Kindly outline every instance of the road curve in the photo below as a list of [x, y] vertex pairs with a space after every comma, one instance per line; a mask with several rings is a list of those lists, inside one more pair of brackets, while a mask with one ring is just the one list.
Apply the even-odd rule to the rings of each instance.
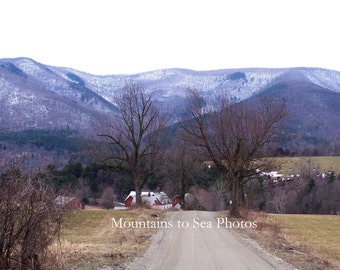
[[[282, 261], [272, 256], [263, 250], [252, 245], [250, 241], [244, 241], [234, 232], [221, 226], [218, 226], [216, 212], [198, 211], [179, 211], [167, 213], [166, 220], [171, 227], [161, 229], [153, 238], [152, 243], [150, 247], [142, 258], [137, 259], [126, 269], [135, 270], [140, 270], [144, 269], [151, 270], [155, 269], [170, 270], [182, 270], [231, 269], [235, 270], [252, 269], [270, 270], [273, 269], [295, 269]], [[182, 227], [189, 225], [186, 229]]]

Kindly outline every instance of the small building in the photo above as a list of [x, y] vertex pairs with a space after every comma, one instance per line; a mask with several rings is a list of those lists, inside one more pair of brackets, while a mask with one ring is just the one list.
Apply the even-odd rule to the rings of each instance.
[[85, 204], [80, 199], [76, 197], [63, 196], [59, 196], [56, 198], [56, 202], [58, 206], [64, 207], [68, 209], [79, 209], [77, 210], [85, 209]]

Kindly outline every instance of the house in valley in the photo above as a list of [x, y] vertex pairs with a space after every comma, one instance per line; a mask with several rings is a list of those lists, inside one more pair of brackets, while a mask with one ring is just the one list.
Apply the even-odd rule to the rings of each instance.
[[[147, 191], [143, 191], [141, 194], [142, 198], [142, 203], [156, 208], [165, 209], [172, 208], [172, 202], [165, 192], [160, 191], [156, 192]], [[130, 207], [136, 204], [136, 191], [131, 191], [124, 201], [124, 203], [126, 207]]]

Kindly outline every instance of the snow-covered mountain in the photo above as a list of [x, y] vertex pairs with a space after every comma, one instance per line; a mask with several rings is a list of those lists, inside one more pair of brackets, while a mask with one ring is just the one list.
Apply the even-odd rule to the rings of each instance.
[[[209, 71], [197, 71], [181, 69], [165, 69], [130, 75], [97, 76], [69, 68], [48, 66], [27, 58], [17, 58], [13, 59], [0, 59], [0, 88], [1, 116], [0, 125], [7, 127], [15, 127], [21, 129], [44, 128], [63, 128], [67, 127], [83, 131], [89, 131], [92, 127], [91, 118], [95, 112], [110, 112], [115, 113], [118, 109], [114, 103], [114, 98], [124, 85], [132, 80], [141, 82], [147, 91], [154, 93], [154, 101], [162, 108], [168, 108], [172, 111], [178, 112], [185, 99], [186, 88], [190, 87], [199, 90], [206, 99], [209, 106], [214, 106], [221, 95], [226, 95], [235, 101], [243, 101], [262, 93], [282, 96], [288, 101], [295, 125], [301, 120], [299, 115], [303, 115], [312, 121], [317, 116], [321, 116], [325, 119], [332, 119], [334, 125], [340, 126], [340, 118], [336, 112], [340, 112], [340, 72], [316, 68], [262, 69], [258, 68], [246, 69], [232, 69]], [[340, 134], [339, 128], [334, 128], [336, 131], [332, 135]]]

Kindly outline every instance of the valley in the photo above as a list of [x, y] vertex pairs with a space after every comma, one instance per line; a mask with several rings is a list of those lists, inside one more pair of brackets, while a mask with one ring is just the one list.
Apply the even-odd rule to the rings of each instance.
[[[127, 263], [131, 269], [157, 269], [165, 260], [169, 269], [182, 269], [194, 264], [207, 267], [232, 264], [235, 268], [257, 266], [264, 269], [288, 269], [284, 263], [277, 265], [278, 260], [265, 252], [251, 248], [235, 234], [222, 227], [222, 221], [226, 224], [240, 224], [253, 232], [250, 236], [260, 241], [265, 239], [255, 238], [268, 229], [272, 245], [282, 252], [308, 254], [311, 245], [321, 242], [320, 238], [309, 242], [313, 237], [301, 238], [300, 222], [287, 214], [307, 214], [312, 225], [315, 214], [339, 215], [340, 169], [340, 72], [315, 68], [264, 69], [259, 68], [198, 71], [179, 69], [168, 69], [128, 75], [97, 76], [69, 68], [47, 66], [28, 58], [0, 59], [0, 181], [6, 181], [18, 178], [24, 186], [29, 179], [37, 179], [45, 181], [52, 194], [73, 199], [85, 207], [85, 211], [71, 211], [62, 230], [65, 258], [55, 256], [75, 269], [93, 269], [90, 267], [118, 267]], [[126, 211], [112, 210], [123, 204], [126, 196], [137, 187], [146, 191], [163, 190], [173, 198], [182, 199], [183, 209], [192, 211], [157, 212], [143, 207]], [[184, 136], [179, 127], [192, 127], [196, 114], [185, 113], [184, 109], [188, 104], [188, 89], [194, 89], [202, 119], [212, 119], [205, 127], [211, 137], [202, 137], [204, 143], [210, 140], [215, 146], [208, 154], [223, 153], [222, 158], [207, 154], [201, 144]], [[139, 114], [139, 99], [135, 111], [129, 107], [136, 99], [122, 99], [122, 93], [136, 81], [150, 97], [147, 108], [156, 108], [152, 117], [166, 116], [161, 128], [143, 133], [150, 126], [155, 127], [151, 121], [146, 124], [141, 120], [146, 114]], [[333, 246], [319, 258], [313, 248], [313, 265], [330, 266], [338, 260], [337, 249]], [[151, 214], [152, 224], [167, 224], [158, 228], [120, 228], [139, 220], [149, 220]], [[227, 217], [236, 203], [241, 209], [239, 217], [250, 219], [246, 221], [236, 219], [229, 223]], [[305, 241], [308, 245], [302, 248], [286, 241], [286, 233], [296, 241]], [[286, 260], [303, 268], [308, 260], [304, 256], [302, 263], [288, 255]], [[260, 106], [263, 96], [271, 102], [270, 111]], [[266, 157], [268, 163], [256, 166], [257, 157]], [[270, 121], [273, 112], [283, 122], [278, 125], [276, 120]], [[156, 247], [157, 257], [144, 252], [150, 246], [151, 253]], [[282, 237], [278, 247], [273, 244], [278, 236]], [[228, 106], [221, 109], [221, 101], [228, 101]], [[130, 264], [137, 256], [142, 258], [136, 264]], [[339, 219], [333, 218], [331, 224], [337, 226]], [[195, 136], [198, 129], [188, 130]], [[120, 115], [128, 107], [130, 113]], [[190, 227], [184, 235], [186, 223]], [[167, 256], [172, 250], [176, 256]], [[13, 207], [23, 205], [13, 202]], [[261, 127], [267, 132], [262, 136]], [[15, 194], [16, 188], [8, 187]], [[269, 171], [256, 170], [263, 167]], [[241, 184], [237, 190], [235, 182]], [[122, 124], [126, 120], [125, 130]], [[115, 124], [111, 121], [119, 119]]]

